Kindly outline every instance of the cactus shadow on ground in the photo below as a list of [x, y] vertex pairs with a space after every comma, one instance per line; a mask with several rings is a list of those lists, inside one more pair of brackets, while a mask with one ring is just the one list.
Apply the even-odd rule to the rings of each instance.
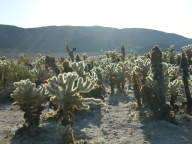
[[167, 121], [161, 120], [155, 120], [150, 117], [146, 117], [146, 115], [144, 114], [146, 111], [142, 109], [140, 109], [140, 114], [139, 118], [141, 123], [142, 123], [143, 127], [142, 129], [143, 131], [145, 142], [147, 144], [186, 144], [190, 144], [192, 139], [191, 137], [192, 135], [190, 131], [192, 125], [186, 124], [186, 122], [182, 121], [183, 123], [176, 125]]
[[[101, 106], [97, 105], [90, 105], [90, 109], [85, 111], [77, 111], [76, 114], [74, 128], [76, 130], [74, 130], [76, 137], [76, 139], [89, 139], [89, 138], [83, 131], [83, 129], [89, 127], [89, 126], [93, 126], [100, 127], [100, 126], [102, 123], [101, 121], [102, 117], [101, 110]], [[91, 140], [91, 137], [90, 138]]]
[[108, 100], [109, 105], [118, 106], [120, 102], [121, 103], [124, 103], [125, 104], [129, 102], [130, 101], [132, 101], [132, 97], [129, 97], [130, 94], [128, 93], [122, 93], [118, 92], [108, 97], [107, 102]]
[[63, 137], [65, 129], [65, 127], [53, 121], [48, 121], [50, 122], [40, 124], [40, 125], [41, 126], [36, 129], [31, 129], [31, 131], [27, 130], [26, 130], [23, 128], [19, 128], [16, 132], [14, 136], [11, 140], [10, 144], [63, 144], [64, 140]]

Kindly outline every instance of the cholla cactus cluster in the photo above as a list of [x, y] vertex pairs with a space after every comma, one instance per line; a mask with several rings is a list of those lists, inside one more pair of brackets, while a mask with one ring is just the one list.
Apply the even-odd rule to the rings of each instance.
[[[103, 79], [110, 85], [111, 89], [111, 91], [112, 95], [115, 91], [115, 87], [117, 87], [118, 91], [123, 92], [125, 87], [125, 84], [129, 76], [130, 72], [130, 66], [128, 61], [124, 62], [115, 63], [111, 63], [108, 61], [106, 61], [102, 64], [106, 64], [100, 66], [102, 70]], [[102, 68], [103, 66], [103, 70]]]
[[43, 109], [43, 105], [46, 101], [46, 90], [44, 86], [42, 86], [36, 87], [36, 84], [31, 82], [28, 78], [27, 80], [22, 80], [19, 82], [15, 82], [14, 85], [16, 88], [11, 95], [15, 101], [14, 104], [19, 106], [22, 111], [24, 111], [24, 117], [26, 121], [26, 126], [29, 127], [34, 127], [38, 126], [40, 117], [40, 115]]
[[121, 57], [120, 59], [120, 54], [115, 51], [109, 51], [105, 52], [105, 53], [108, 59], [109, 58], [110, 58], [112, 62], [116, 63], [120, 61]]
[[[177, 98], [181, 96], [181, 91], [182, 82], [179, 77], [180, 73], [179, 66], [171, 64], [171, 63], [162, 62], [161, 58], [162, 58], [161, 52], [158, 47], [154, 47], [151, 52], [151, 56], [149, 55], [139, 57], [135, 60], [132, 72], [132, 79], [134, 90], [135, 95], [139, 106], [146, 106], [150, 108], [154, 113], [154, 116], [159, 119], [169, 119], [169, 112], [171, 111], [178, 112]], [[158, 110], [162, 110], [163, 111], [158, 111]]]
[[46, 56], [45, 58], [44, 56], [39, 58], [34, 62], [34, 66], [32, 70], [31, 71], [33, 75], [33, 81], [38, 85], [42, 84], [42, 83], [49, 78], [54, 75], [54, 74], [53, 70], [47, 67], [45, 61]]
[[175, 47], [172, 47], [168, 48], [168, 50], [164, 52], [162, 52], [162, 55], [163, 61], [171, 64], [176, 64], [177, 62], [177, 53], [175, 49], [173, 48]]
[[144, 102], [147, 98], [146, 98], [147, 96], [145, 91], [146, 89], [145, 87], [146, 83], [146, 79], [150, 69], [151, 65], [151, 60], [148, 58], [143, 57], [139, 57], [135, 62], [135, 65], [133, 66], [132, 75], [131, 73], [132, 77], [133, 84], [135, 96], [137, 100], [138, 106], [141, 106], [143, 101]]
[[17, 60], [5, 59], [1, 60], [0, 61], [0, 87], [4, 87], [5, 88], [14, 82], [24, 79], [30, 78], [31, 80], [32, 76], [31, 72], [29, 68], [29, 67], [26, 66], [22, 64], [19, 64]]
[[[156, 119], [171, 120], [171, 111], [178, 115], [181, 103], [178, 99], [185, 96], [182, 88], [184, 85], [187, 101], [185, 98], [183, 102], [187, 102], [188, 112], [191, 112], [192, 106], [192, 100], [189, 89], [190, 67], [190, 62], [192, 57], [191, 50], [191, 46], [183, 47], [183, 53], [178, 52], [172, 48], [170, 48], [166, 51], [162, 52], [159, 46], [154, 46], [150, 52], [141, 56], [133, 53], [125, 54], [125, 47], [121, 47], [121, 53], [114, 51], [108, 51], [104, 55], [88, 57], [86, 55], [83, 59], [79, 53], [76, 58], [74, 54], [76, 49], [67, 47], [66, 48], [70, 58], [60, 60], [47, 56], [42, 56], [31, 63], [29, 59], [22, 55], [19, 59], [13, 60], [4, 58], [0, 58], [0, 84], [1, 88], [14, 83], [15, 89], [11, 95], [15, 101], [15, 102], [25, 114], [24, 115], [27, 127], [37, 127], [39, 123], [41, 113], [47, 105], [48, 103], [54, 107], [54, 114], [52, 116], [67, 128], [66, 135], [64, 136], [66, 143], [74, 143], [73, 133], [74, 111], [81, 110], [88, 110], [90, 103], [98, 104], [102, 104], [101, 99], [106, 100], [104, 96], [105, 92], [105, 88], [110, 87], [113, 95], [117, 90], [125, 95], [132, 90], [133, 90], [139, 108], [146, 108], [152, 112]], [[46, 113], [46, 116], [51, 116]]]
[[72, 113], [74, 110], [78, 110], [89, 109], [89, 107], [88, 103], [92, 102], [95, 103], [101, 103], [101, 100], [92, 98], [84, 98], [80, 95], [83, 93], [87, 93], [93, 89], [96, 83], [96, 80], [94, 79], [88, 78], [84, 79], [77, 74], [76, 72], [71, 72], [73, 73], [69, 73], [59, 74], [57, 77], [55, 76], [48, 80], [48, 83], [47, 88], [49, 92], [52, 96], [50, 100], [59, 107], [58, 118], [64, 125], [71, 124], [71, 120], [73, 116]]
[[56, 61], [54, 57], [46, 56], [45, 59], [45, 68], [48, 70], [50, 67], [55, 74], [59, 74], [60, 72], [60, 71], [56, 63]]
[[[29, 79], [14, 83], [15, 89], [11, 95], [15, 100], [14, 104], [19, 105], [21, 110], [24, 111], [24, 117], [26, 122], [25, 125], [27, 128], [34, 127], [38, 127], [41, 113], [44, 108], [46, 103], [49, 101], [57, 107], [55, 116], [56, 120], [60, 121], [63, 125], [72, 127], [74, 120], [74, 116], [73, 112], [77, 110], [85, 110], [89, 109], [89, 104], [91, 103], [98, 104], [102, 103], [101, 99], [96, 99], [92, 97], [86, 98], [83, 97], [82, 94], [87, 93], [96, 88], [97, 84], [97, 76], [94, 70], [84, 75], [84, 69], [81, 69], [83, 67], [84, 68], [84, 63], [79, 63], [82, 67], [78, 70], [78, 66], [75, 72], [62, 73], [57, 76], [54, 76], [48, 79], [48, 84], [36, 83], [32, 83]], [[45, 69], [40, 70], [45, 67], [41, 62], [41, 58], [40, 61], [36, 63], [34, 68], [32, 72], [38, 74], [42, 76], [42, 81], [45, 77], [43, 76], [49, 76], [44, 73]], [[69, 133], [72, 137], [66, 139], [65, 141], [69, 141], [73, 143], [74, 142], [73, 133]], [[34, 69], [38, 69], [35, 72]], [[79, 72], [79, 76], [78, 73], [76, 73]]]
[[186, 54], [188, 61], [189, 65], [192, 65], [192, 45], [189, 45], [182, 47], [183, 52]]

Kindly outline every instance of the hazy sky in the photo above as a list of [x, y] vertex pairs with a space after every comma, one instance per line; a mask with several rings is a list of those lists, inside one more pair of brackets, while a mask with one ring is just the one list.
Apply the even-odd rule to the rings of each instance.
[[147, 28], [159, 30], [172, 33], [177, 33], [182, 35], [188, 37], [192, 38], [192, 0], [0, 0], [0, 24], [5, 24], [14, 25], [22, 27], [35, 27], [51, 25], [77, 25], [88, 26], [97, 25], [110, 27], [125, 28]]

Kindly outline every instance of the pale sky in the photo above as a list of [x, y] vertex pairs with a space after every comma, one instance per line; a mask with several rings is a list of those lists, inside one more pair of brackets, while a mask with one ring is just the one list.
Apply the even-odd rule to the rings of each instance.
[[36, 27], [52, 25], [58, 25], [91, 26], [96, 25], [101, 26], [121, 28], [145, 28], [154, 29], [171, 33], [176, 33], [187, 37], [192, 38], [192, 0], [0, 0], [0, 24], [6, 24], [13, 25], [26, 28], [32, 27]]

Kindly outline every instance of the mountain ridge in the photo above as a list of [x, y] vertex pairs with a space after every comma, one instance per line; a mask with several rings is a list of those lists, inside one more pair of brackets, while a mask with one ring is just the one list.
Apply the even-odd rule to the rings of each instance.
[[75, 47], [81, 52], [99, 52], [108, 50], [119, 49], [123, 44], [128, 49], [136, 52], [141, 53], [148, 51], [154, 44], [159, 44], [163, 49], [167, 48], [171, 45], [175, 45], [176, 49], [188, 44], [192, 44], [192, 39], [182, 36], [177, 34], [164, 32], [157, 30], [142, 28], [116, 28], [97, 26], [49, 26], [33, 28], [23, 28], [15, 26], [8, 25], [4, 25], [0, 24], [0, 51], [10, 52], [8, 51], [17, 52], [31, 52], [35, 53], [39, 52], [52, 53], [57, 53], [64, 52], [64, 47], [66, 43], [73, 47]]

